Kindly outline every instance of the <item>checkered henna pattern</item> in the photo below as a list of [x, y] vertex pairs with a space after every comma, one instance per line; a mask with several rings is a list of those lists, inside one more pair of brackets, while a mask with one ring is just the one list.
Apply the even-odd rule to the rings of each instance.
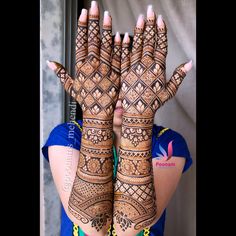
[[157, 216], [156, 197], [153, 180], [153, 176], [151, 150], [152, 130], [155, 112], [169, 99], [174, 96], [185, 75], [182, 65], [177, 68], [170, 79], [166, 84], [165, 73], [165, 62], [167, 51], [167, 32], [165, 24], [161, 27], [157, 26], [155, 19], [147, 19], [144, 29], [135, 27], [133, 44], [131, 53], [127, 50], [129, 45], [122, 43], [121, 76], [121, 92], [122, 104], [124, 111], [122, 119], [122, 132], [117, 176], [115, 184], [115, 193], [113, 217], [116, 226], [127, 235], [134, 231], [137, 233], [146, 227], [150, 227], [155, 221]]
[[72, 79], [66, 71], [64, 67], [57, 63], [57, 68], [55, 72], [60, 79], [66, 90], [81, 106], [83, 113], [83, 126], [80, 155], [77, 171], [69, 201], [69, 212], [78, 220], [85, 224], [89, 224], [91, 228], [95, 229], [94, 234], [110, 224], [112, 220], [113, 196], [113, 187], [112, 176], [113, 172], [112, 149], [113, 115], [115, 106], [119, 95], [120, 77], [121, 43], [116, 41], [112, 46], [112, 29], [111, 24], [103, 24], [102, 34], [100, 39], [99, 16], [90, 12], [88, 22], [78, 22], [78, 31], [76, 39], [76, 78]]

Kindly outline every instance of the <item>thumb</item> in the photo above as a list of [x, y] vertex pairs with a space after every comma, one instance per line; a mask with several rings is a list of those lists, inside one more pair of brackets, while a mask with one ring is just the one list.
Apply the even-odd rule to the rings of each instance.
[[168, 95], [168, 99], [172, 98], [176, 93], [180, 85], [185, 77], [187, 72], [192, 68], [192, 60], [187, 63], [182, 64], [176, 68], [172, 75], [170, 80], [167, 82], [166, 87], [166, 91]]
[[64, 67], [59, 63], [58, 62], [50, 61], [46, 60], [48, 61], [46, 61], [49, 68], [54, 71], [58, 78], [60, 78], [60, 80], [66, 91], [67, 92], [68, 92], [74, 99], [76, 95], [73, 89], [73, 84], [74, 80], [72, 78], [68, 73]]

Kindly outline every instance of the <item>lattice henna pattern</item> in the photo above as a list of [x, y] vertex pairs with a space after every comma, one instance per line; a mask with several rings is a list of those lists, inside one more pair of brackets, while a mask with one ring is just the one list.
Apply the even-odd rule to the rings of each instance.
[[[114, 214], [113, 216], [124, 232], [127, 228], [125, 224], [119, 223], [120, 222], [119, 218], [123, 218], [126, 221], [131, 222], [134, 229], [139, 230], [147, 226], [152, 223], [156, 216], [155, 193], [153, 189], [153, 184], [151, 179], [144, 184], [139, 184], [135, 183], [133, 184], [124, 182], [124, 181], [120, 180], [128, 177], [123, 177], [119, 172], [118, 174], [115, 186], [115, 194]], [[129, 223], [129, 227], [131, 226]]]
[[69, 201], [69, 211], [79, 220], [85, 224], [91, 222], [91, 226], [96, 228], [97, 231], [101, 230], [101, 229], [107, 222], [111, 221], [112, 213], [111, 215], [112, 209], [112, 195], [113, 195], [112, 191], [107, 191], [107, 189], [112, 189], [112, 180], [107, 183], [101, 183], [97, 184], [91, 183], [91, 184], [87, 182], [82, 179], [77, 175], [75, 179], [71, 195]]
[[[81, 46], [86, 52], [86, 57], [82, 57], [77, 56], [78, 60], [76, 66], [77, 71], [76, 76], [70, 91], [80, 105], [83, 111], [83, 125], [80, 155], [78, 167], [69, 202], [69, 210], [72, 215], [85, 224], [90, 223], [98, 232], [109, 222], [111, 222], [112, 218], [113, 191], [112, 172], [113, 165], [112, 156], [112, 137], [113, 115], [114, 107], [118, 98], [120, 67], [121, 48], [119, 43], [115, 44], [112, 56], [112, 41], [111, 26], [104, 26], [102, 33], [101, 44], [100, 46], [99, 25], [98, 16], [90, 15], [89, 18], [88, 26], [81, 26], [79, 23], [77, 46]], [[66, 78], [65, 74], [59, 73], [57, 75], [62, 77], [63, 82]]]
[[67, 92], [78, 101], [81, 107], [85, 116], [88, 115], [104, 117], [112, 117], [114, 109], [118, 96], [120, 80], [120, 67], [121, 47], [120, 43], [116, 42], [114, 44], [113, 53], [112, 50], [112, 35], [111, 26], [104, 26], [102, 33], [101, 44], [100, 46], [99, 23], [98, 16], [90, 15], [88, 25], [83, 23], [79, 22], [78, 27], [78, 31], [76, 41], [76, 77], [73, 81], [66, 71], [65, 68], [58, 64], [57, 76], [59, 77]]

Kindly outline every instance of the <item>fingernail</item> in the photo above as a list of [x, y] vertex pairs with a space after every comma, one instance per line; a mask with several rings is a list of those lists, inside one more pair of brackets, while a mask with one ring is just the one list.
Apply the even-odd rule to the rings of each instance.
[[191, 59], [189, 62], [184, 65], [184, 68], [186, 72], [190, 71], [191, 70], [193, 63]]
[[157, 23], [158, 27], [162, 28], [163, 26], [164, 28], [164, 24], [163, 20], [162, 15], [158, 15]]
[[142, 14], [140, 14], [137, 21], [136, 27], [141, 28], [145, 27], [144, 26], [144, 22], [145, 24], [144, 19], [144, 15]]
[[55, 63], [48, 60], [46, 62], [49, 68], [54, 71], [58, 68], [57, 67]]
[[148, 5], [147, 10], [147, 18], [153, 18], [154, 16], [153, 6], [152, 5]]
[[91, 7], [89, 13], [92, 15], [99, 15], [99, 10], [97, 1], [92, 1], [91, 3]]
[[104, 11], [104, 19], [103, 20], [105, 25], [111, 25], [111, 19], [110, 15], [108, 11]]
[[116, 42], [120, 42], [121, 40], [120, 33], [118, 32], [117, 31], [115, 37], [114, 41]]
[[81, 14], [83, 15], [87, 15], [87, 9], [82, 9]]
[[124, 36], [123, 42], [125, 43], [129, 43], [129, 33], [127, 31]]
[[104, 11], [104, 17], [109, 17], [110, 15], [109, 16], [109, 11]]
[[97, 1], [91, 1], [91, 8], [97, 8], [98, 6], [98, 5]]
[[86, 22], [87, 18], [88, 11], [86, 10], [88, 9], [82, 9], [81, 12], [81, 14], [79, 18], [79, 21], [84, 22]]

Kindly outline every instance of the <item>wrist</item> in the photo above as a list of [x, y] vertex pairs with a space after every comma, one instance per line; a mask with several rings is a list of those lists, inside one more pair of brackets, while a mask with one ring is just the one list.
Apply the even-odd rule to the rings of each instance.
[[83, 117], [83, 123], [82, 140], [82, 144], [86, 144], [86, 146], [88, 146], [100, 148], [105, 148], [112, 147], [113, 141], [112, 137], [113, 129], [113, 118], [106, 119], [99, 117], [91, 117], [86, 116], [88, 117]]
[[154, 120], [154, 118], [149, 116], [142, 116], [131, 114], [124, 113], [122, 118], [122, 122], [121, 141], [121, 147], [127, 149], [131, 149], [129, 150], [135, 149], [142, 150], [146, 149], [151, 148], [152, 135], [152, 131]]

